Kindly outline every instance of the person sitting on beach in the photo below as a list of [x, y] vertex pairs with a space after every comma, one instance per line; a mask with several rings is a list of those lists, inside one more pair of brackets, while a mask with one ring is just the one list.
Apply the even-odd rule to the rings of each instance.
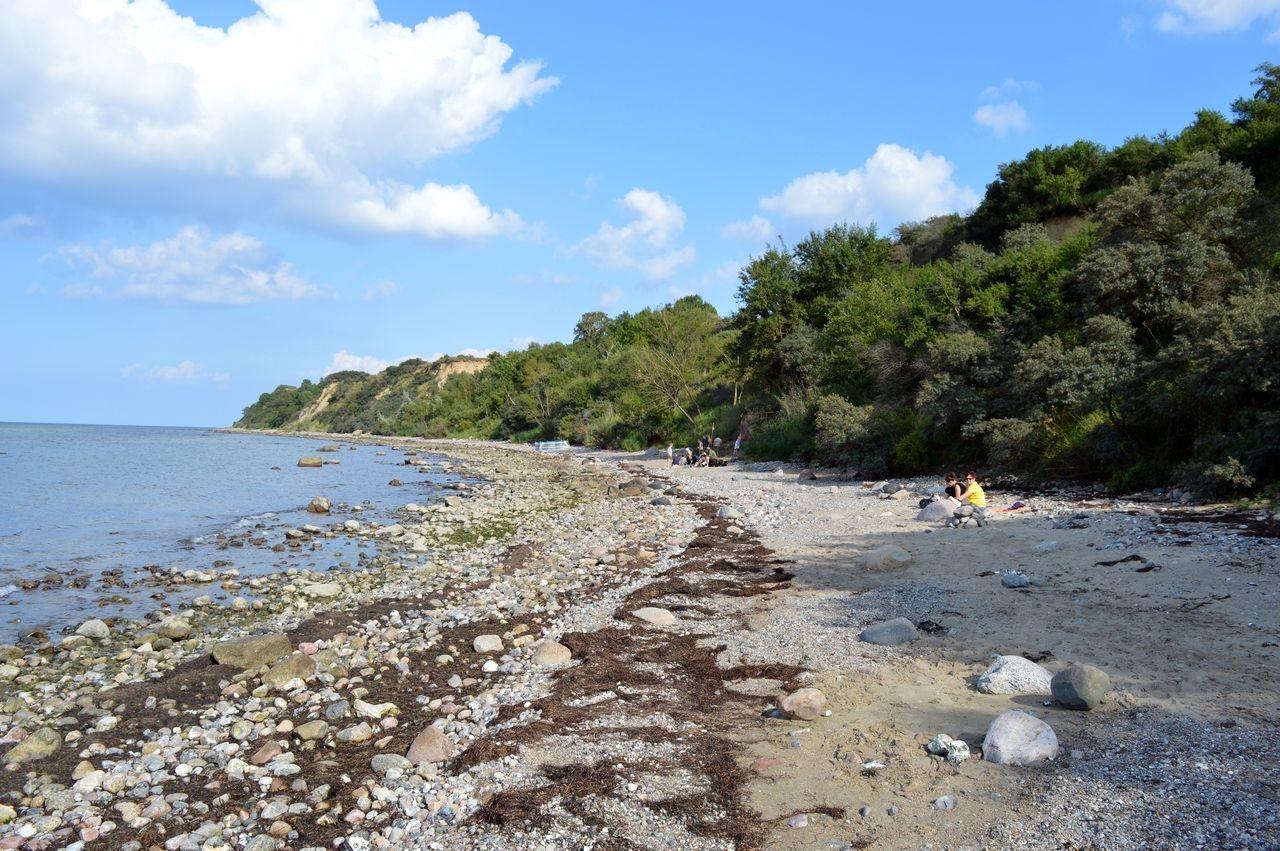
[[972, 517], [979, 527], [986, 526], [985, 513], [987, 503], [985, 492], [979, 483], [974, 472], [970, 471], [966, 477], [966, 488], [959, 498], [961, 505], [954, 513], [952, 521], [948, 525], [958, 527], [966, 519]]
[[956, 473], [952, 472], [946, 474], [944, 481], [945, 487], [944, 491], [946, 496], [959, 501], [965, 492], [965, 487], [959, 481]]

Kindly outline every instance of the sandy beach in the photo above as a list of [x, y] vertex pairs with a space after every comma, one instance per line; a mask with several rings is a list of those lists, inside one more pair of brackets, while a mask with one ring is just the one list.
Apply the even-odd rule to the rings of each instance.
[[[690, 470], [644, 456], [613, 453], [541, 454], [508, 445], [324, 435], [326, 442], [372, 441], [412, 462], [421, 452], [441, 455], [473, 484], [436, 503], [401, 507], [393, 524], [364, 523], [338, 506], [296, 535], [377, 540], [377, 555], [353, 571], [256, 577], [262, 605], [178, 608], [80, 630], [68, 642], [1, 647], [7, 690], [0, 721], [8, 770], [0, 790], [0, 847], [149, 849], [520, 848], [1268, 848], [1280, 843], [1277, 758], [1278, 537], [1273, 513], [1032, 494], [1025, 509], [957, 530], [915, 520], [918, 500], [935, 481], [867, 482], [778, 464]], [[1006, 711], [1024, 712], [1053, 729], [1053, 755], [1028, 765], [995, 764], [988, 729]], [[1109, 680], [1091, 711], [1067, 708], [1048, 691], [1049, 677], [1077, 665], [1096, 666]], [[1001, 694], [976, 688], [995, 656], [1020, 657], [1030, 673]], [[881, 646], [862, 639], [868, 626], [905, 617], [905, 643]], [[950, 760], [928, 750], [939, 733], [966, 744]], [[988, 489], [993, 509], [1027, 495]]]

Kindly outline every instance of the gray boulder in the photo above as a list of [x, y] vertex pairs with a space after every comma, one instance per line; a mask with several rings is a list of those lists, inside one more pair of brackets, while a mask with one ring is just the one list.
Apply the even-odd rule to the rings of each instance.
[[1039, 765], [1056, 757], [1059, 747], [1056, 735], [1048, 724], [1028, 713], [1018, 710], [1010, 710], [1002, 713], [993, 720], [987, 731], [983, 744], [983, 760], [999, 764], [1025, 766]]
[[94, 641], [102, 642], [110, 639], [110, 629], [106, 623], [99, 619], [90, 619], [81, 624], [76, 630], [76, 634], [90, 639]]
[[1067, 708], [1088, 711], [1100, 705], [1111, 688], [1109, 676], [1094, 665], [1083, 665], [1072, 665], [1054, 675], [1051, 682], [1051, 692], [1056, 701]]
[[914, 624], [904, 616], [876, 623], [864, 629], [859, 635], [860, 640], [869, 643], [884, 646], [894, 646], [917, 640], [920, 636]]
[[216, 663], [242, 668], [254, 668], [271, 663], [293, 651], [292, 643], [285, 634], [274, 633], [252, 636], [215, 643], [210, 651]]
[[977, 680], [976, 687], [978, 691], [988, 694], [1010, 694], [1047, 695], [1051, 693], [1052, 674], [1044, 667], [1020, 656], [1004, 655], [998, 657]]
[[302, 684], [316, 673], [316, 666], [312, 657], [301, 653], [295, 653], [274, 664], [263, 678], [263, 682], [273, 688], [280, 690], [285, 690]]
[[40, 728], [29, 735], [8, 751], [4, 758], [4, 763], [15, 763], [19, 764], [48, 757], [58, 750], [62, 743], [62, 735], [50, 728]]
[[1001, 582], [1004, 587], [1013, 589], [1029, 587], [1033, 584], [1030, 579], [1020, 571], [1016, 570], [1008, 569], [1000, 571]]

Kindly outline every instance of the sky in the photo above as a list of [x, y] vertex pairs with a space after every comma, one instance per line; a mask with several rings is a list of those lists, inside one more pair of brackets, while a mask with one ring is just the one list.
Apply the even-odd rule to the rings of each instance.
[[1113, 146], [1134, 135], [1180, 130], [1201, 107], [1222, 110], [1249, 91], [1255, 65], [1280, 59], [1280, 0], [1078, 0], [1072, 3], [987, 2], [634, 4], [473, 2], [465, 6], [417, 0], [5, 0], [0, 22], [0, 277], [0, 421], [226, 426], [263, 391], [341, 369], [376, 370], [405, 358], [507, 350], [568, 338], [582, 312], [641, 310], [694, 292], [731, 313], [740, 266], [772, 241], [793, 242], [837, 220], [877, 225], [882, 232], [934, 214], [973, 209], [998, 166], [1036, 147], [1087, 138]]

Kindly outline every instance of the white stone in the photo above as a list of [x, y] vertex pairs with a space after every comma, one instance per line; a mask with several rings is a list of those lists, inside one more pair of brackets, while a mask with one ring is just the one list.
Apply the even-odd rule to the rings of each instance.
[[993, 720], [987, 731], [983, 744], [983, 759], [992, 763], [1022, 766], [1036, 766], [1057, 757], [1059, 747], [1056, 735], [1047, 723], [1026, 712], [1018, 710], [1010, 710], [1002, 713]]
[[1051, 685], [1052, 675], [1046, 668], [1020, 656], [1010, 655], [999, 656], [977, 680], [976, 687], [978, 691], [989, 694], [1010, 694], [1047, 695], [1051, 693]]

